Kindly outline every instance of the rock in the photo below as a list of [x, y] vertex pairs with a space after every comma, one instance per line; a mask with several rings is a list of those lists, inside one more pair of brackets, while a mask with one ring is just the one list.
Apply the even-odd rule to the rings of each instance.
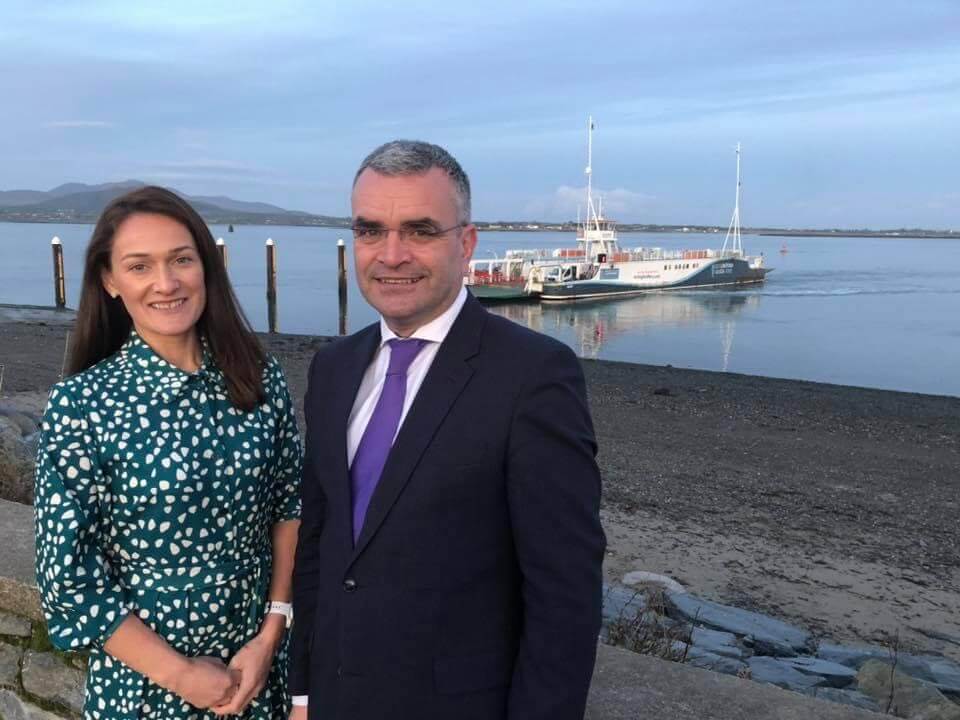
[[727, 632], [740, 636], [749, 636], [748, 644], [753, 644], [758, 654], [775, 655], [789, 657], [808, 650], [813, 638], [809, 632], [775, 619], [756, 613], [742, 610], [701, 599], [689, 594], [667, 593], [668, 609], [671, 615], [692, 623]]
[[[742, 676], [749, 666], [739, 659], [724, 656], [701, 649], [694, 645], [686, 646], [686, 664], [696, 667], [734, 676]], [[675, 649], [680, 650], [679, 656], [683, 658], [683, 649], [686, 643], [678, 643]]]
[[55, 715], [29, 703], [24, 703], [23, 706], [27, 711], [27, 717], [31, 720], [63, 720], [63, 715]]
[[800, 672], [807, 674], [819, 676], [825, 679], [824, 685], [828, 685], [835, 688], [844, 688], [852, 683], [856, 678], [856, 671], [850, 667], [818, 658], [804, 656], [791, 658], [784, 661]]
[[825, 642], [820, 644], [816, 653], [816, 657], [855, 669], [859, 669], [864, 663], [871, 659], [879, 659], [886, 660], [891, 657], [890, 650], [884, 647], [867, 645], [853, 646], [848, 646]]
[[75, 712], [81, 712], [84, 695], [84, 675], [81, 671], [66, 664], [51, 652], [36, 653], [28, 650], [24, 657], [22, 677], [23, 686], [26, 691], [44, 700], [66, 707]]
[[34, 466], [36, 455], [36, 436], [25, 436], [17, 422], [7, 415], [0, 414], [0, 498], [31, 505], [33, 498], [33, 486]]
[[738, 644], [736, 636], [730, 633], [695, 626], [691, 634], [691, 641], [699, 650], [718, 655], [739, 659], [743, 658], [744, 652]]
[[640, 718], [662, 720], [882, 720], [873, 714], [857, 708], [817, 699], [767, 684], [754, 682], [652, 657], [639, 655], [617, 648], [602, 645], [598, 647], [597, 661], [584, 720], [636, 720]]
[[4, 720], [30, 720], [29, 716], [26, 709], [18, 696], [9, 690], [0, 690], [0, 717]]
[[686, 592], [685, 588], [675, 580], [665, 575], [644, 571], [638, 571], [627, 572], [622, 579], [623, 584], [627, 586], [632, 586], [648, 584], [658, 585], [669, 591], [674, 592], [682, 593]]
[[23, 651], [19, 647], [0, 642], [0, 687], [16, 688], [18, 685], [18, 679], [20, 672], [20, 659]]
[[875, 700], [861, 692], [856, 690], [842, 689], [831, 687], [816, 687], [807, 692], [812, 696], [818, 698], [875, 712], [879, 712], [881, 709], [879, 705]]
[[926, 662], [929, 670], [930, 680], [940, 691], [947, 695], [960, 697], [960, 665], [945, 658], [937, 656], [921, 656]]
[[5, 720], [62, 720], [63, 716], [59, 716], [46, 711], [29, 703], [24, 702], [13, 692], [9, 690], [0, 690], [0, 719]]
[[[918, 718], [925, 720], [960, 720], [960, 707], [949, 700], [932, 684], [915, 678], [901, 672], [893, 672], [893, 701], [890, 710], [899, 717]], [[885, 710], [891, 695], [891, 662], [872, 659], [864, 663], [857, 674], [858, 688], [873, 699]]]
[[[935, 655], [916, 655], [899, 652], [896, 657], [898, 670], [908, 676], [934, 684], [942, 692], [951, 696], [960, 696], [960, 665], [946, 658]], [[868, 660], [875, 659], [889, 664], [894, 660], [890, 649], [877, 646], [845, 646], [823, 643], [816, 653], [818, 657], [856, 669], [862, 667]]]
[[24, 707], [27, 713], [28, 720], [62, 720], [63, 716], [55, 715], [29, 703], [24, 703]]
[[605, 585], [603, 592], [603, 608], [602, 613], [603, 625], [606, 626], [614, 622], [631, 619], [646, 609], [646, 600], [644, 594], [637, 590], [616, 585]]
[[916, 679], [931, 683], [937, 687], [940, 691], [950, 695], [960, 695], [960, 666], [944, 657], [933, 655], [915, 655], [900, 653], [896, 657], [898, 670]]
[[31, 622], [24, 618], [0, 610], [0, 635], [14, 637], [30, 637], [32, 633], [32, 629]]
[[785, 689], [804, 692], [827, 683], [824, 677], [799, 671], [786, 660], [778, 658], [763, 656], [755, 656], [748, 659], [747, 663], [751, 671], [752, 679], [758, 682], [763, 682], [775, 685]]

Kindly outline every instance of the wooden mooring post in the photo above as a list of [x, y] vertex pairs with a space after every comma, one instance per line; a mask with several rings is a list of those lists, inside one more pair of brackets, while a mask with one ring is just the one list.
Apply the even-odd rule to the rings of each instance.
[[339, 309], [339, 333], [342, 337], [347, 334], [347, 281], [346, 258], [345, 245], [344, 241], [341, 237], [337, 242], [338, 264], [338, 287]]
[[65, 276], [63, 256], [63, 248], [60, 238], [55, 236], [51, 241], [53, 258], [55, 305], [57, 309], [63, 309], [66, 307], [65, 284]]
[[221, 237], [216, 239], [216, 244], [221, 260], [225, 269], [228, 267], [227, 249], [224, 239]]
[[277, 263], [276, 246], [272, 238], [268, 238], [266, 242], [267, 276], [268, 331], [272, 333], [278, 333], [277, 310]]

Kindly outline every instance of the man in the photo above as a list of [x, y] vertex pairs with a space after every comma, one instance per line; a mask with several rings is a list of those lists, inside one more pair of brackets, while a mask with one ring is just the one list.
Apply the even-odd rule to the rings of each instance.
[[296, 703], [291, 718], [299, 720], [421, 720], [580, 719], [583, 715], [599, 633], [604, 536], [599, 521], [600, 480], [582, 370], [568, 347], [485, 311], [463, 286], [462, 279], [478, 239], [470, 218], [469, 181], [460, 166], [444, 149], [421, 142], [395, 141], [378, 148], [364, 161], [355, 178], [352, 199], [356, 274], [362, 294], [381, 315], [381, 321], [317, 353], [311, 365], [305, 407], [307, 430], [302, 519], [294, 577], [294, 621], [289, 684]]

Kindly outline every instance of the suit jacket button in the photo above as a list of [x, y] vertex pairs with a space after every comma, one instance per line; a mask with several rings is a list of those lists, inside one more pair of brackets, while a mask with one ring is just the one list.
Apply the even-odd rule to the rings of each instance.
[[347, 578], [343, 583], [343, 587], [346, 592], [354, 592], [358, 586], [356, 581], [352, 578]]

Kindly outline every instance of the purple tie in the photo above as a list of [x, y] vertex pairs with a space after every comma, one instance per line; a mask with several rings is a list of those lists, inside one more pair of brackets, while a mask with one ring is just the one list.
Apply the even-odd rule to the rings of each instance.
[[373, 413], [363, 433], [350, 469], [353, 501], [353, 537], [355, 544], [359, 537], [370, 501], [379, 480], [395, 437], [404, 405], [408, 368], [427, 341], [418, 339], [392, 339], [387, 342], [390, 347], [389, 365], [381, 392]]

